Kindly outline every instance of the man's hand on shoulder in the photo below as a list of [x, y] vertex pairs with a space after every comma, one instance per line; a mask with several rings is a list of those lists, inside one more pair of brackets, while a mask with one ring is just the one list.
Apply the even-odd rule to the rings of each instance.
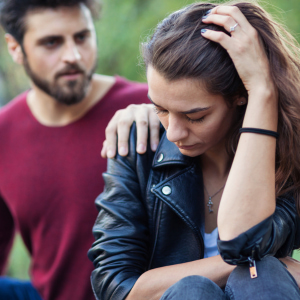
[[[153, 104], [147, 104], [135, 105], [133, 104], [124, 109], [117, 111], [107, 126], [105, 131], [106, 139], [103, 144], [103, 147], [101, 151], [101, 156], [104, 158], [113, 158], [116, 154], [116, 148], [118, 147], [118, 153], [122, 156], [126, 156], [128, 152], [129, 133], [132, 124], [135, 120], [137, 128], [137, 147], [136, 151], [140, 154], [146, 153], [148, 134], [148, 127], [150, 130], [150, 141], [152, 150], [156, 151], [159, 141], [159, 134], [160, 122], [153, 108]], [[118, 146], [117, 144], [117, 136], [118, 138]]]

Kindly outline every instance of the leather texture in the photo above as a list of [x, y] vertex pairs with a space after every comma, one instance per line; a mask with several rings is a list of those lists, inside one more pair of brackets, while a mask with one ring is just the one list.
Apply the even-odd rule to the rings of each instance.
[[[167, 140], [164, 130], [161, 128], [161, 141], [156, 153], [152, 152], [149, 146], [145, 155], [136, 154], [136, 128], [134, 124], [131, 130], [129, 154], [126, 158], [117, 155], [115, 159], [109, 159], [107, 171], [103, 176], [105, 181], [105, 190], [96, 200], [96, 204], [99, 214], [93, 228], [95, 241], [88, 253], [89, 258], [93, 261], [95, 268], [91, 277], [92, 284], [96, 299], [107, 300], [118, 300], [125, 299], [140, 275], [149, 269], [192, 261], [203, 258], [204, 252], [203, 236], [204, 230], [204, 200], [202, 172], [195, 158], [188, 157], [181, 154], [176, 145]], [[218, 247], [223, 258], [227, 262], [233, 264], [244, 264], [249, 256], [255, 255], [255, 260], [268, 255], [274, 255], [282, 257], [289, 255], [293, 249], [299, 247], [300, 224], [293, 198], [279, 198], [276, 212], [270, 217], [233, 240], [225, 242], [219, 240]]]

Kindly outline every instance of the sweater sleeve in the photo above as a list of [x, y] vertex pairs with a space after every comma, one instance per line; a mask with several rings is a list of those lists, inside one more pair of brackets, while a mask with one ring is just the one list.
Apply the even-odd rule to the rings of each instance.
[[248, 262], [248, 258], [259, 260], [268, 255], [271, 255], [279, 258], [288, 256], [295, 249], [300, 247], [300, 219], [296, 207], [295, 201], [291, 194], [289, 193], [277, 199], [276, 209], [274, 214], [232, 240], [226, 241], [218, 240], [218, 247], [221, 255], [225, 262], [235, 265], [244, 264]]
[[12, 246], [14, 235], [15, 229], [14, 225], [13, 218], [6, 204], [0, 195], [0, 274], [4, 274], [10, 250]]
[[96, 200], [96, 205], [99, 213], [93, 229], [95, 241], [88, 253], [89, 258], [93, 261], [95, 268], [91, 276], [92, 286], [96, 299], [107, 300], [120, 300], [125, 299], [140, 275], [146, 271], [149, 259], [149, 245], [148, 220], [145, 206], [142, 200], [142, 188], [139, 183], [138, 171], [136, 169], [136, 156], [139, 156], [135, 152], [135, 130], [132, 130], [130, 139], [130, 148], [128, 157], [122, 157], [117, 155], [115, 159], [108, 159], [108, 171], [103, 175], [105, 183], [105, 190]]

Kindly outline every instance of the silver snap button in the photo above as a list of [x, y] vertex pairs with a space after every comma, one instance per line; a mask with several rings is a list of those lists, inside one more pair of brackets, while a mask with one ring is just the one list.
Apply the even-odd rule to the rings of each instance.
[[164, 156], [162, 152], [157, 160], [159, 162], [161, 162], [164, 158]]
[[156, 185], [154, 184], [153, 183], [151, 190], [152, 194], [154, 191], [154, 189]]
[[162, 189], [162, 193], [165, 195], [170, 195], [172, 191], [170, 187], [168, 186], [164, 186]]

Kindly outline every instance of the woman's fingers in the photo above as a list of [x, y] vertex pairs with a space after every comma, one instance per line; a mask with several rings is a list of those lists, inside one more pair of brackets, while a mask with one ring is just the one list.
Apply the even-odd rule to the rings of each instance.
[[210, 40], [218, 43], [224, 48], [228, 51], [230, 50], [230, 47], [232, 47], [232, 44], [230, 36], [229, 36], [223, 32], [210, 30], [204, 29], [202, 29], [201, 32], [204, 37]]
[[252, 28], [251, 24], [248, 21], [244, 15], [237, 6], [218, 6], [214, 8], [209, 15], [213, 15], [214, 14], [219, 15], [223, 15], [232, 17], [239, 25], [243, 30], [244, 31], [246, 32]]
[[265, 86], [265, 82], [270, 83], [269, 64], [263, 45], [258, 37], [258, 34], [255, 28], [253, 28], [246, 18], [238, 8], [233, 6], [220, 6], [213, 9], [211, 13], [207, 15], [207, 17], [203, 19], [203, 23], [209, 24], [212, 23], [223, 27], [230, 32], [230, 28], [238, 24], [230, 36], [223, 32], [204, 29], [201, 30], [203, 36], [208, 39], [219, 44], [226, 49], [233, 61], [237, 71], [245, 86], [248, 92], [254, 90], [260, 85]]
[[203, 23], [208, 24], [212, 23], [223, 27], [229, 32], [231, 32], [231, 28], [235, 26], [234, 31], [238, 32], [243, 30], [242, 29], [239, 25], [231, 16], [227, 15], [209, 14], [211, 15], [204, 16], [202, 20]]
[[211, 12], [203, 17], [202, 22], [206, 24], [215, 24], [222, 27], [226, 30], [231, 33], [231, 37], [222, 32], [220, 32], [209, 30], [202, 30], [203, 36], [213, 41], [218, 43], [224, 47], [230, 54], [233, 54], [241, 49], [248, 48], [253, 42], [257, 43], [258, 41], [256, 31], [251, 25], [243, 14], [238, 7], [234, 6], [219, 6], [214, 8]]

